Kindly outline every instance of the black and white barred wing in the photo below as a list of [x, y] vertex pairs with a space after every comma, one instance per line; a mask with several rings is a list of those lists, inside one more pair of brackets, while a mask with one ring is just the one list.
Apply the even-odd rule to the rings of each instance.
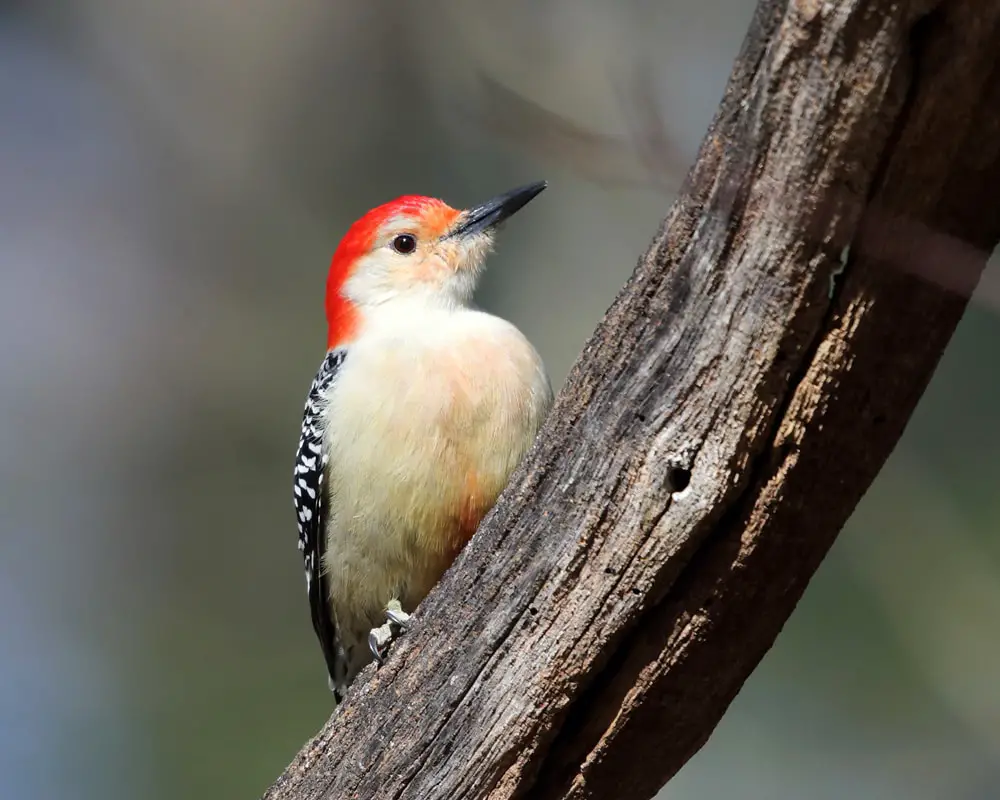
[[345, 357], [344, 351], [331, 351], [326, 356], [311, 386], [303, 414], [302, 429], [294, 465], [294, 502], [298, 525], [299, 547], [304, 559], [306, 583], [314, 630], [320, 642], [331, 680], [335, 674], [336, 655], [339, 645], [336, 628], [328, 608], [329, 586], [322, 568], [325, 543], [325, 491], [326, 469], [329, 458], [324, 441], [321, 415], [327, 393], [333, 384]]

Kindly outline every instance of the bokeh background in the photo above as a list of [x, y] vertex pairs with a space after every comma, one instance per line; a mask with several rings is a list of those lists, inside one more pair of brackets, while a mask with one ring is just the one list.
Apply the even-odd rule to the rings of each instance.
[[[481, 304], [513, 320], [537, 343], [558, 385], [663, 217], [682, 175], [647, 179], [627, 158], [636, 112], [621, 89], [642, 62], [650, 101], [682, 162], [691, 160], [719, 99], [752, 12], [752, 0], [430, 0], [426, 2], [282, 0], [0, 0], [0, 799], [256, 798], [328, 716], [331, 703], [307, 613], [290, 496], [290, 468], [304, 395], [323, 350], [322, 288], [329, 257], [348, 223], [369, 207], [404, 192], [435, 194], [462, 206], [543, 176], [552, 186], [507, 228], [480, 293]], [[832, 551], [782, 635], [707, 745], [665, 791], [669, 798], [1000, 798], [1000, 360], [1000, 316], [987, 296], [970, 310], [897, 451]], [[502, 120], [478, 76], [485, 76], [625, 148], [580, 149]]]

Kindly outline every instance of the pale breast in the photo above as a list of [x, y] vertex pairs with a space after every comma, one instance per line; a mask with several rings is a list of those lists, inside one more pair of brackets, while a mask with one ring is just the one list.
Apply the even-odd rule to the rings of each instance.
[[385, 603], [395, 596], [412, 609], [435, 583], [489, 509], [532, 442], [552, 400], [551, 388], [538, 354], [516, 328], [504, 321], [477, 311], [450, 312], [420, 325], [390, 323], [365, 335], [359, 345], [351, 349], [329, 400], [326, 437], [330, 455], [330, 509], [326, 560], [334, 608], [363, 597], [367, 614], [378, 622]]

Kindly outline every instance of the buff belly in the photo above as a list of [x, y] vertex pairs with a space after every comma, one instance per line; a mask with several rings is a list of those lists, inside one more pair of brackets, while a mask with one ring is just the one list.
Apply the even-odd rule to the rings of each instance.
[[368, 337], [365, 347], [350, 352], [329, 398], [326, 418], [339, 420], [326, 434], [329, 459], [325, 568], [329, 579], [331, 607], [345, 648], [356, 651], [358, 660], [368, 660], [365, 643], [370, 629], [384, 623], [386, 602], [396, 598], [411, 613], [443, 574], [496, 500], [520, 460], [528, 450], [551, 403], [551, 389], [537, 353], [511, 325], [484, 314], [469, 311], [477, 317], [463, 321], [464, 327], [435, 341], [410, 346], [405, 338]]

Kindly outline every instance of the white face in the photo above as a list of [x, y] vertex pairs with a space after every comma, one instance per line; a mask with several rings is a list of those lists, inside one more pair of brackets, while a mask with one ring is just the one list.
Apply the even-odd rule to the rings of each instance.
[[388, 219], [379, 228], [369, 251], [358, 259], [343, 289], [344, 294], [358, 307], [379, 305], [397, 299], [423, 300], [446, 305], [465, 305], [470, 301], [486, 258], [492, 250], [495, 241], [492, 229], [450, 237], [447, 232], [462, 221], [462, 214], [452, 217], [447, 225], [436, 215], [431, 219], [417, 218], [411, 215], [399, 215]]
[[329, 344], [341, 341], [349, 334], [355, 311], [399, 301], [427, 303], [446, 307], [469, 304], [484, 263], [493, 246], [496, 227], [521, 208], [546, 187], [545, 182], [535, 182], [509, 191], [464, 211], [458, 211], [440, 200], [425, 196], [407, 195], [371, 210], [352, 225], [341, 241], [332, 261], [327, 283], [327, 314], [330, 326]]

